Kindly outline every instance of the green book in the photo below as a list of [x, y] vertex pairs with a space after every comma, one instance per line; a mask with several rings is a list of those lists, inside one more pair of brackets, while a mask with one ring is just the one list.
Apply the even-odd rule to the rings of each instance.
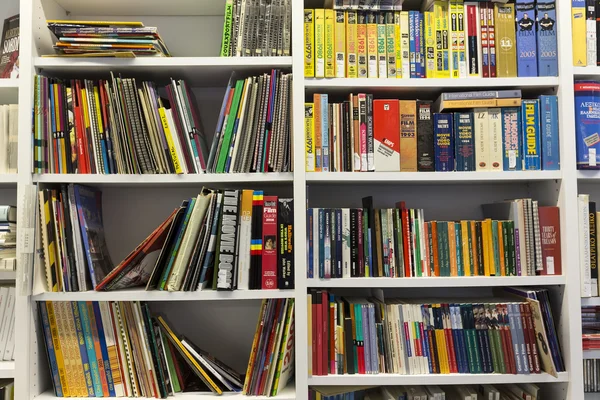
[[221, 146], [219, 150], [219, 155], [216, 170], [217, 173], [224, 173], [225, 165], [230, 149], [232, 135], [238, 114], [238, 109], [244, 86], [245, 80], [238, 80], [236, 83], [233, 100], [231, 105], [226, 128]]
[[231, 39], [233, 16], [233, 0], [226, 0], [225, 6], [224, 21], [222, 44], [220, 56], [222, 57], [226, 57], [230, 56]]
[[505, 267], [505, 275], [510, 277], [510, 273], [509, 250], [508, 235], [508, 231], [507, 227], [508, 223], [507, 221], [503, 221], [501, 222], [500, 222], [502, 229], [503, 254], [499, 255], [503, 258]]
[[172, 249], [170, 249], [170, 256], [162, 275], [158, 286], [159, 290], [164, 290], [170, 276], [170, 273], [173, 266], [182, 241], [183, 237], [191, 216], [196, 200], [196, 198], [191, 198], [188, 202], [184, 218], [180, 226]]
[[494, 264], [495, 268], [494, 271], [489, 271], [494, 273], [495, 276], [501, 276], [500, 269], [500, 253], [499, 248], [498, 225], [498, 221], [493, 219], [491, 223], [492, 237], [493, 250]]
[[162, 332], [159, 331], [161, 336], [161, 340], [163, 344], [163, 347], [165, 352], [167, 364], [169, 372], [171, 378], [171, 382], [174, 392], [177, 393], [181, 392], [181, 388], [173, 360], [173, 356], [169, 347], [168, 340], [162, 336]]
[[490, 304], [484, 304], [483, 306], [485, 317], [484, 317], [489, 339], [489, 343], [491, 352], [493, 369], [495, 373], [502, 373], [502, 367], [500, 364], [500, 359], [498, 353], [498, 343], [496, 339], [496, 330], [493, 325], [492, 319], [492, 309]]

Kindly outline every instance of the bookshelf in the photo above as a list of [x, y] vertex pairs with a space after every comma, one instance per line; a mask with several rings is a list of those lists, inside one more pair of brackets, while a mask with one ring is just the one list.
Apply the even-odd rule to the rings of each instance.
[[[296, 298], [296, 380], [274, 399], [307, 399], [309, 385], [379, 385], [540, 383], [548, 400], [583, 400], [579, 281], [577, 210], [577, 191], [593, 194], [600, 173], [576, 171], [573, 100], [573, 79], [600, 75], [599, 67], [573, 68], [571, 61], [571, 12], [569, 2], [558, 1], [560, 77], [524, 78], [409, 80], [368, 79], [303, 79], [303, 7], [323, 6], [320, 0], [292, 1], [293, 57], [222, 58], [218, 56], [222, 28], [224, 1], [202, 0], [22, 0], [9, 2], [21, 15], [21, 79], [0, 81], [0, 102], [19, 101], [19, 174], [0, 176], [0, 201], [18, 202], [24, 194], [26, 185], [35, 184], [42, 186], [64, 183], [79, 183], [103, 188], [105, 221], [113, 261], [122, 260], [182, 197], [197, 194], [201, 187], [250, 187], [295, 197], [295, 290], [177, 293], [134, 291], [98, 293], [44, 293], [31, 289], [33, 277], [25, 261], [27, 234], [18, 239], [18, 274], [0, 274], [0, 280], [15, 279], [17, 284], [16, 325], [17, 344], [14, 363], [0, 363], [0, 377], [15, 375], [17, 399], [54, 399], [36, 310], [38, 301], [92, 301], [103, 300], [148, 301], [153, 309], [173, 313], [173, 321], [185, 331], [214, 336], [233, 346], [213, 344], [217, 354], [238, 367], [247, 361], [261, 298]], [[172, 76], [188, 80], [198, 98], [201, 116], [209, 135], [215, 124], [226, 81], [233, 70], [242, 74], [266, 71], [274, 67], [293, 71], [293, 99], [294, 173], [274, 174], [134, 175], [31, 175], [31, 116], [34, 73], [85, 78], [107, 77], [110, 71], [129, 77], [163, 80]], [[548, 286], [556, 304], [557, 327], [567, 370], [556, 378], [549, 375], [399, 375], [307, 376], [307, 289], [312, 288], [334, 288], [352, 294], [379, 288], [401, 296], [486, 295], [503, 286]], [[346, 94], [360, 90], [404, 98], [435, 98], [442, 90], [521, 88], [525, 94], [555, 94], [559, 95], [561, 170], [484, 173], [304, 173], [303, 101], [314, 93]], [[373, 195], [377, 202], [389, 207], [401, 198], [409, 204], [425, 208], [428, 218], [480, 218], [479, 204], [507, 198], [534, 197], [544, 204], [560, 206], [564, 275], [540, 277], [398, 278], [306, 279], [305, 267], [306, 207], [355, 207], [364, 195]], [[46, 19], [139, 20], [158, 27], [175, 58], [91, 59], [78, 60], [40, 57], [52, 53], [52, 39], [45, 23]], [[195, 400], [215, 398], [205, 394], [185, 394], [176, 398]], [[242, 395], [226, 395], [227, 399], [243, 399]], [[405, 2], [410, 7], [419, 1]]]

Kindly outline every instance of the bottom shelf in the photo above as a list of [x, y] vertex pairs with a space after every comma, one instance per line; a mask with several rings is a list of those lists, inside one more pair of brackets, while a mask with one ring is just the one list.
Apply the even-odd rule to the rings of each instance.
[[[240, 400], [244, 399], [253, 400], [264, 400], [268, 399], [279, 400], [296, 400], [295, 385], [289, 385], [275, 397], [257, 396], [247, 396], [240, 393], [225, 393], [221, 396], [208, 393], [186, 393], [178, 394], [168, 398], [173, 398], [187, 400], [205, 400], [221, 398], [229, 400]], [[34, 398], [38, 400], [45, 400], [56, 399], [54, 392], [50, 390], [43, 393]], [[80, 399], [82, 400], [88, 398], [70, 398], [76, 400]]]
[[545, 373], [524, 375], [500, 374], [451, 374], [411, 375], [386, 374], [364, 375], [339, 375], [317, 376], [309, 377], [308, 382], [309, 386], [349, 386], [353, 385], [368, 386], [395, 385], [441, 385], [464, 384], [500, 384], [523, 383], [556, 383], [568, 381], [568, 372], [560, 372], [557, 378]]

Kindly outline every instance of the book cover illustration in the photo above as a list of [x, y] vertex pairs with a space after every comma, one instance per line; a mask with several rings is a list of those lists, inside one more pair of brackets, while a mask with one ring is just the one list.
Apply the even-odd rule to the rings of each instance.
[[19, 77], [19, 41], [20, 37], [19, 22], [19, 15], [15, 15], [15, 16], [5, 19], [2, 36], [2, 50], [0, 56], [0, 79], [15, 79]]

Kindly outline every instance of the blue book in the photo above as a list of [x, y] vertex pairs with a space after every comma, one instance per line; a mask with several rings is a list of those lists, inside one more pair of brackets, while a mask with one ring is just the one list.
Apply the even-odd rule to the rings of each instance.
[[110, 397], [116, 397], [113, 378], [110, 363], [103, 326], [101, 312], [97, 301], [92, 302], [94, 314], [94, 317], [96, 324], [100, 343], [101, 353], [104, 365], [104, 371], [106, 375], [107, 383], [108, 388]]
[[100, 373], [97, 361], [92, 333], [90, 326], [90, 320], [88, 314], [88, 309], [85, 302], [77, 302], [81, 319], [83, 334], [89, 362], [94, 390], [96, 397], [103, 397], [102, 382], [100, 377]]
[[542, 149], [542, 170], [560, 170], [559, 131], [558, 125], [559, 121], [558, 108], [558, 100], [556, 95], [542, 95], [539, 97], [540, 103], [540, 117]]
[[538, 76], [537, 55], [536, 20], [535, 19], [535, 5], [534, 0], [516, 0], [515, 8], [516, 14], [516, 35], [517, 57], [517, 71], [519, 77], [533, 77]]
[[454, 171], [454, 148], [453, 125], [452, 114], [438, 113], [434, 113], [434, 142], [435, 164], [435, 170], [439, 172], [446, 171]]
[[313, 208], [309, 208], [307, 211], [307, 233], [308, 231], [307, 240], [308, 262], [308, 273], [307, 278], [314, 278], [314, 264], [313, 255], [314, 257], [313, 248], [314, 237], [313, 226]]
[[427, 309], [425, 305], [420, 306], [421, 317], [423, 324], [423, 330], [422, 334], [423, 340], [423, 354], [426, 358], [428, 362], [428, 367], [429, 373], [433, 373], [433, 366], [431, 353], [431, 349], [429, 346], [429, 331], [428, 329], [429, 325], [428, 320], [429, 322], [429, 314]]
[[539, 100], [535, 99], [536, 100], [522, 100], [521, 112], [522, 118], [522, 129], [524, 156], [524, 170], [541, 170], [541, 159], [540, 152], [541, 148], [540, 137], [539, 108]]
[[416, 61], [416, 38], [415, 19], [415, 15], [416, 11], [409, 11], [409, 49], [410, 71], [410, 78], [417, 78]]
[[43, 332], [46, 345], [47, 353], [51, 371], [55, 394], [58, 397], [63, 397], [62, 385], [60, 379], [58, 370], [58, 366], [53, 342], [51, 334], [48, 315], [46, 307], [46, 302], [42, 301], [38, 303], [39, 305], [39, 310], [41, 317]]
[[463, 353], [460, 340], [459, 339], [459, 333], [456, 316], [455, 308], [455, 304], [448, 304], [448, 308], [451, 327], [452, 338], [454, 343], [455, 356], [457, 365], [457, 369], [459, 373], [464, 373], [469, 372], [464, 370], [465, 363], [463, 359]]
[[454, 115], [454, 124], [456, 171], [476, 171], [474, 127], [474, 117], [472, 112], [456, 112]]
[[321, 119], [322, 145], [322, 156], [323, 158], [322, 171], [327, 173], [330, 169], [329, 128], [329, 113], [328, 94], [321, 94]]
[[502, 115], [502, 129], [503, 135], [502, 139], [503, 145], [503, 171], [515, 171], [522, 170], [523, 166], [522, 157], [522, 152], [521, 117], [521, 107], [505, 107], [501, 109]]
[[598, 154], [600, 153], [600, 83], [596, 82], [577, 81], [575, 84], [575, 121], [577, 156], [577, 169], [600, 169]]
[[558, 62], [557, 39], [557, 26], [556, 7], [555, 0], [536, 0], [537, 40], [538, 68], [538, 76], [558, 76]]
[[424, 18], [422, 13], [415, 11], [415, 43], [416, 57], [415, 61], [416, 65], [416, 78], [425, 78], [425, 65], [424, 42], [425, 42], [423, 26]]
[[74, 185], [74, 192], [83, 244], [92, 283], [94, 288], [111, 272], [114, 267], [108, 249], [104, 233], [102, 209], [102, 192], [96, 189], [90, 187], [78, 185]]
[[87, 391], [89, 397], [96, 397], [93, 381], [93, 373], [92, 373], [85, 341], [84, 336], [78, 303], [73, 301], [65, 303], [71, 307], [77, 337], [84, 375]]
[[318, 234], [319, 246], [319, 278], [325, 278], [325, 266], [324, 235], [325, 228], [324, 217], [324, 211], [321, 207], [318, 211], [318, 224], [319, 230]]

